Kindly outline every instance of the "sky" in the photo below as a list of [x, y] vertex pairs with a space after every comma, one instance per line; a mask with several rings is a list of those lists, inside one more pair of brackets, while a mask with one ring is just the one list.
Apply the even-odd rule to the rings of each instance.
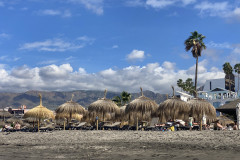
[[171, 93], [171, 85], [176, 86], [178, 79], [194, 78], [195, 70], [195, 60], [190, 52], [185, 51], [184, 41], [190, 36], [192, 31], [197, 31], [205, 36], [204, 42], [207, 48], [199, 59], [198, 86], [202, 86], [207, 79], [225, 78], [221, 66], [226, 62], [230, 62], [232, 66], [240, 62], [240, 0], [138, 0], [10, 0], [0, 0], [0, 92], [24, 92], [30, 90], [54, 91], [89, 90], [103, 90], [116, 91], [139, 92], [141, 87], [145, 90], [150, 90], [161, 94]]

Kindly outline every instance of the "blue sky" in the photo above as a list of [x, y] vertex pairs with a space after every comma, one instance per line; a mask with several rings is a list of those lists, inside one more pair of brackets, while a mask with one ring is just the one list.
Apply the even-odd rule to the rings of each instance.
[[163, 93], [170, 93], [170, 85], [175, 85], [178, 79], [194, 78], [195, 58], [184, 50], [184, 41], [191, 33], [196, 30], [206, 36], [205, 43], [207, 47], [199, 61], [199, 86], [203, 84], [206, 79], [223, 78], [222, 65], [227, 61], [234, 65], [239, 62], [240, 48], [239, 32], [240, 24], [240, 0], [225, 1], [221, 0], [216, 1], [198, 0], [94, 0], [50, 0], [46, 1], [40, 0], [0, 0], [0, 87], [1, 92], [13, 91], [20, 92], [31, 90], [63, 90], [90, 89], [102, 90], [121, 91], [138, 92], [141, 85], [143, 89]]

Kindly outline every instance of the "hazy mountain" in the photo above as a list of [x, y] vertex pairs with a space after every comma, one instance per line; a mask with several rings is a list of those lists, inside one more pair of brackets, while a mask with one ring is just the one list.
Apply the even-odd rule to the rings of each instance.
[[[26, 105], [28, 109], [36, 106], [39, 105], [39, 98], [38, 94], [41, 93], [43, 98], [43, 105], [48, 108], [51, 109], [55, 109], [60, 105], [71, 99], [72, 94], [74, 94], [73, 101], [77, 102], [83, 106], [86, 107], [90, 104], [98, 99], [103, 97], [105, 92], [101, 91], [94, 91], [79, 90], [75, 91], [68, 91], [64, 92], [53, 91], [49, 92], [37, 91], [28, 91], [24, 93], [0, 93], [0, 108], [7, 107], [19, 108], [22, 105]], [[164, 94], [155, 93], [150, 91], [144, 91], [144, 95], [156, 101], [157, 105], [158, 104], [166, 99], [166, 95]], [[108, 92], [107, 94], [107, 98], [111, 99], [115, 96], [120, 95], [120, 92]], [[140, 96], [140, 93], [131, 93], [132, 96], [132, 100]]]

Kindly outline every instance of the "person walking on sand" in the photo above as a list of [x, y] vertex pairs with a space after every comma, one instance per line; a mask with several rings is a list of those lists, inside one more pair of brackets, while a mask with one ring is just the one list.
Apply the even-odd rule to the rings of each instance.
[[190, 129], [191, 130], [192, 130], [193, 124], [193, 118], [191, 114], [189, 117], [189, 124], [188, 122]]

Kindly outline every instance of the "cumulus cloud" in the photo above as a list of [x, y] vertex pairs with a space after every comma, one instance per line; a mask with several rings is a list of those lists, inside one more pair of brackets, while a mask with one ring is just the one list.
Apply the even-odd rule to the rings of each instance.
[[129, 54], [127, 56], [127, 60], [133, 61], [131, 60], [143, 60], [145, 57], [144, 51], [138, 50], [134, 50]]
[[67, 0], [67, 2], [71, 3], [84, 5], [86, 8], [92, 11], [98, 15], [102, 15], [104, 11], [103, 8], [104, 0]]
[[91, 38], [84, 37], [84, 39], [80, 37], [81, 38], [77, 38], [75, 41], [69, 42], [70, 41], [65, 41], [62, 39], [58, 38], [52, 39], [48, 39], [44, 41], [40, 41], [34, 42], [26, 43], [20, 46], [19, 50], [35, 50], [40, 51], [57, 52], [62, 52], [70, 50], [76, 50], [85, 47], [86, 45], [90, 45], [92, 44], [94, 40], [90, 39]]
[[[4, 68], [0, 68], [0, 90], [5, 91], [22, 92], [20, 91], [34, 90], [63, 91], [83, 89], [88, 90], [102, 90], [106, 88], [112, 91], [121, 91], [125, 90], [129, 92], [138, 92], [141, 85], [146, 90], [162, 93], [169, 93], [171, 90], [171, 85], [175, 86], [178, 79], [194, 78], [195, 69], [195, 65], [186, 70], [177, 70], [174, 63], [168, 62], [164, 62], [163, 64], [155, 63], [151, 63], [144, 66], [131, 66], [116, 70], [111, 68], [95, 73], [87, 73], [85, 69], [80, 67], [78, 70], [74, 71], [70, 64], [54, 65], [47, 65], [49, 66], [31, 68], [24, 66], [8, 70]], [[207, 79], [223, 78], [225, 74], [214, 67], [207, 71], [207, 61], [205, 60], [199, 63], [199, 75], [198, 73], [199, 81], [198, 83], [200, 87]]]

